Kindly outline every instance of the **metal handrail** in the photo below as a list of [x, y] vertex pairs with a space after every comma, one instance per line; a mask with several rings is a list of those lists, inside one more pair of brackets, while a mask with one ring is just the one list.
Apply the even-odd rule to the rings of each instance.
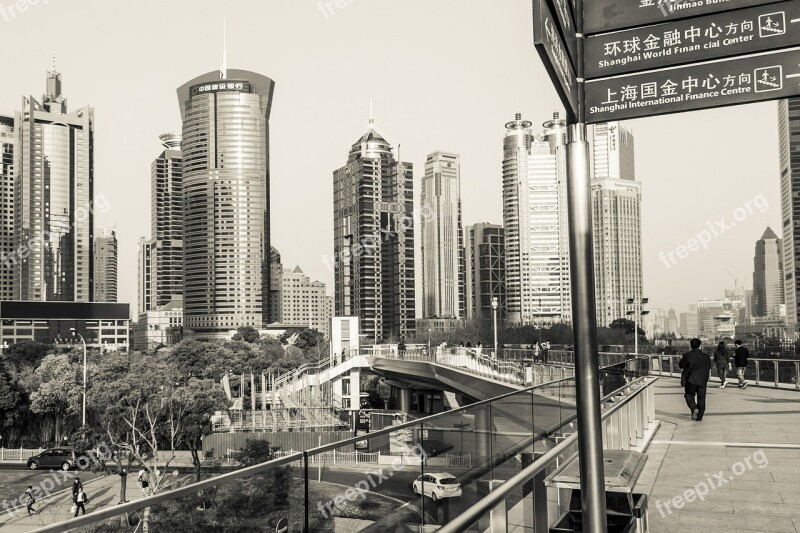
[[[294, 454], [237, 470], [182, 487], [103, 510], [38, 529], [36, 533], [57, 533], [66, 532], [79, 527], [103, 521], [103, 520], [163, 503], [181, 497], [195, 494], [199, 491], [231, 481], [247, 477], [303, 459], [307, 467], [308, 458], [335, 449], [364, 440], [365, 436], [358, 436], [333, 443], [312, 448], [304, 452], [298, 452]], [[520, 394], [574, 379], [573, 377], [568, 377], [514, 391], [469, 405], [382, 429], [369, 434], [368, 438], [373, 438], [407, 428], [417, 426], [442, 417], [449, 416], [500, 400], [516, 394]], [[639, 356], [624, 362], [641, 360], [650, 356]], [[638, 377], [637, 381], [627, 384], [625, 388], [629, 388], [642, 379]], [[604, 416], [612, 414], [616, 409], [607, 410]], [[604, 370], [622, 362], [600, 368]], [[617, 410], [623, 403], [616, 406]], [[632, 397], [641, 391], [637, 391]]]
[[[536, 460], [523, 470], [502, 484], [478, 502], [437, 530], [440, 533], [457, 533], [465, 530], [507, 498], [518, 490], [520, 486], [528, 482], [535, 476], [541, 472], [568, 448], [574, 444], [578, 437], [577, 433], [574, 433]], [[649, 385], [646, 381], [655, 382], [658, 378], [648, 377], [640, 378], [628, 386], [632, 386], [639, 382], [645, 384], [601, 415], [601, 422], [615, 413], [641, 393], [646, 390]]]

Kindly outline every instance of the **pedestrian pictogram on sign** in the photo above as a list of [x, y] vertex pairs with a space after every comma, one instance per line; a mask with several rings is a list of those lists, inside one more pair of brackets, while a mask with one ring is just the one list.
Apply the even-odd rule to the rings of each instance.
[[786, 30], [785, 17], [784, 12], [776, 12], [774, 13], [766, 14], [759, 16], [759, 33], [761, 38], [776, 36], [785, 34]]
[[781, 90], [783, 86], [782, 66], [778, 65], [779, 66], [773, 66], [755, 69], [754, 72], [755, 88], [755, 92], [766, 92], [770, 91]]

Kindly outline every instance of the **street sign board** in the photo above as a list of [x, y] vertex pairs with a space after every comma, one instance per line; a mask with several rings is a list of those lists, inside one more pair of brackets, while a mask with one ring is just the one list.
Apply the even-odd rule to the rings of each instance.
[[773, 3], [780, 0], [586, 0], [583, 5], [584, 35], [622, 29], [721, 12], [741, 8]]
[[556, 16], [563, 40], [569, 54], [573, 68], [576, 70], [577, 60], [577, 41], [575, 21], [573, 14], [573, 8], [570, 7], [569, 0], [550, 0], [550, 4], [552, 11]]
[[534, 44], [568, 113], [572, 118], [576, 118], [578, 114], [578, 85], [576, 76], [565, 45], [557, 27], [557, 22], [547, 5], [546, 0], [534, 0]]
[[596, 123], [732, 105], [783, 98], [800, 95], [800, 47], [783, 51], [745, 56], [729, 59], [691, 65], [585, 82], [586, 123]]
[[682, 64], [792, 47], [800, 45], [800, 1], [790, 0], [784, 2], [689, 19], [588, 37], [585, 42], [585, 74], [587, 79], [621, 74]]

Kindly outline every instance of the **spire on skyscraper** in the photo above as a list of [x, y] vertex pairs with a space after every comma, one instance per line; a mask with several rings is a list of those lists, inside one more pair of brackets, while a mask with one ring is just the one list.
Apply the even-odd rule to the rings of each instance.
[[227, 48], [226, 50], [227, 45], [226, 38], [226, 17], [223, 17], [223, 60], [220, 72], [220, 79], [227, 79]]

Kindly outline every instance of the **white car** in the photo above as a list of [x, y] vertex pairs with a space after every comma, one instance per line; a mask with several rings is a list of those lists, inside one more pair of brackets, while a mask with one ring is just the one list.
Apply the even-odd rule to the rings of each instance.
[[462, 496], [462, 492], [459, 481], [455, 477], [448, 473], [432, 473], [419, 476], [412, 484], [412, 489], [415, 495], [423, 494], [430, 497], [434, 502], [444, 498], [450, 498]]

